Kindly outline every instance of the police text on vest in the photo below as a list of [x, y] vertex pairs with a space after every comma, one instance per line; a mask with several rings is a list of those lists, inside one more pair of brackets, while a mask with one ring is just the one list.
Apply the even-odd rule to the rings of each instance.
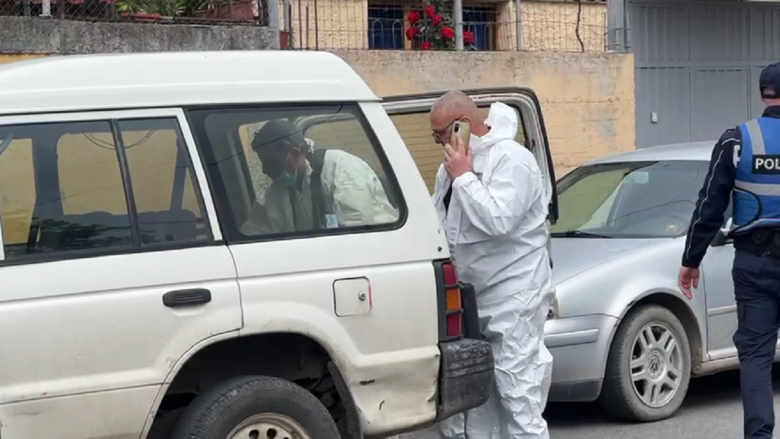
[[776, 154], [769, 155], [754, 155], [752, 162], [752, 172], [755, 174], [780, 174], [780, 155]]

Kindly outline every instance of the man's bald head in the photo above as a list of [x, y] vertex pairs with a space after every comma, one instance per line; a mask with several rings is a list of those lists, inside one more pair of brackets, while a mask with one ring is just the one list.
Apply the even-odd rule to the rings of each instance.
[[460, 91], [454, 90], [446, 93], [436, 100], [431, 109], [430, 122], [434, 137], [440, 143], [448, 143], [452, 124], [457, 120], [468, 122], [471, 126], [471, 132], [478, 136], [484, 135], [486, 130], [478, 114], [478, 108], [468, 95]]
[[465, 93], [455, 90], [446, 93], [436, 100], [431, 109], [431, 113], [434, 114], [439, 112], [446, 113], [454, 113], [473, 114], [477, 109], [477, 107], [471, 99]]

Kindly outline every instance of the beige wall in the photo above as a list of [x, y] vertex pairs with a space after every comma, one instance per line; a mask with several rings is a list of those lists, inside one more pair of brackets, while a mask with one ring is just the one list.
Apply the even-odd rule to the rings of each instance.
[[[344, 49], [368, 49], [368, 0], [317, 0], [317, 15], [315, 20], [315, 4], [313, 0], [291, 0], [293, 38], [295, 48]], [[534, 51], [583, 51], [576, 36], [577, 11], [578, 7], [576, 2], [546, 1], [523, 1], [522, 6], [522, 25], [523, 49]], [[605, 24], [606, 5], [602, 3], [583, 3], [580, 23], [580, 35], [586, 52], [603, 52], [605, 47]], [[495, 4], [497, 11], [496, 22], [493, 26], [498, 50], [517, 50], [517, 20], [514, 1], [472, 2], [465, 1], [465, 6]], [[403, 2], [409, 10], [419, 2]], [[284, 14], [280, 13], [281, 28], [284, 29]], [[283, 3], [279, 2], [279, 10], [283, 12]], [[397, 3], [392, 0], [387, 3]]]
[[[521, 3], [522, 11], [523, 49], [535, 51], [583, 51], [576, 33], [577, 13], [578, 5], [574, 2], [532, 2], [526, 1]], [[580, 21], [580, 35], [586, 52], [604, 52], [606, 45], [606, 4], [588, 3], [583, 3]], [[514, 15], [514, 3], [509, 2], [509, 8]]]
[[[290, 0], [292, 16], [291, 22], [293, 47], [311, 49], [362, 49], [368, 47], [368, 4], [366, 0], [317, 0], [316, 15], [315, 19], [315, 2], [311, 0]], [[279, 1], [280, 28], [285, 30], [283, 7], [283, 3]]]
[[[582, 162], [604, 155], [634, 149], [635, 124], [634, 113], [634, 68], [632, 55], [602, 54], [508, 52], [470, 52], [466, 53], [399, 51], [337, 51], [339, 55], [350, 63], [379, 96], [385, 96], [459, 88], [476, 88], [494, 86], [524, 86], [534, 89], [541, 101], [547, 130], [553, 153], [557, 176], [561, 176]], [[416, 137], [427, 143], [430, 139], [430, 132], [422, 132]], [[426, 129], [421, 120], [417, 130]], [[417, 149], [415, 145], [408, 145], [414, 153]], [[440, 160], [440, 157], [432, 156], [429, 160]]]

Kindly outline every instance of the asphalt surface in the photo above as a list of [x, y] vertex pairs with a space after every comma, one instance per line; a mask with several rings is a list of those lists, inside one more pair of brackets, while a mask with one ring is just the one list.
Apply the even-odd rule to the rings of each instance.
[[[667, 420], [649, 424], [628, 424], [613, 420], [605, 415], [596, 404], [551, 404], [548, 408], [546, 415], [550, 429], [551, 439], [643, 439], [673, 438], [678, 439], [692, 438], [699, 439], [733, 439], [742, 437], [742, 412], [739, 391], [738, 372], [728, 372], [721, 374], [693, 380], [685, 402], [675, 416]], [[780, 415], [780, 366], [776, 365], [774, 382], [775, 396], [775, 411]], [[397, 439], [438, 439], [438, 435], [431, 431], [399, 436]], [[779, 427], [776, 432], [780, 433]]]

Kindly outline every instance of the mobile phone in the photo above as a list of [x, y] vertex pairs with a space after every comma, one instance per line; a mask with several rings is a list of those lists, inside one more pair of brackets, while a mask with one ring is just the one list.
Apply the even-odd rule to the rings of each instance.
[[[453, 124], [451, 136], [458, 136], [462, 141], [463, 146], [467, 148], [469, 146], [470, 134], [470, 125], [468, 122], [460, 121], [455, 121]], [[452, 146], [455, 147], [455, 142], [451, 142]]]

